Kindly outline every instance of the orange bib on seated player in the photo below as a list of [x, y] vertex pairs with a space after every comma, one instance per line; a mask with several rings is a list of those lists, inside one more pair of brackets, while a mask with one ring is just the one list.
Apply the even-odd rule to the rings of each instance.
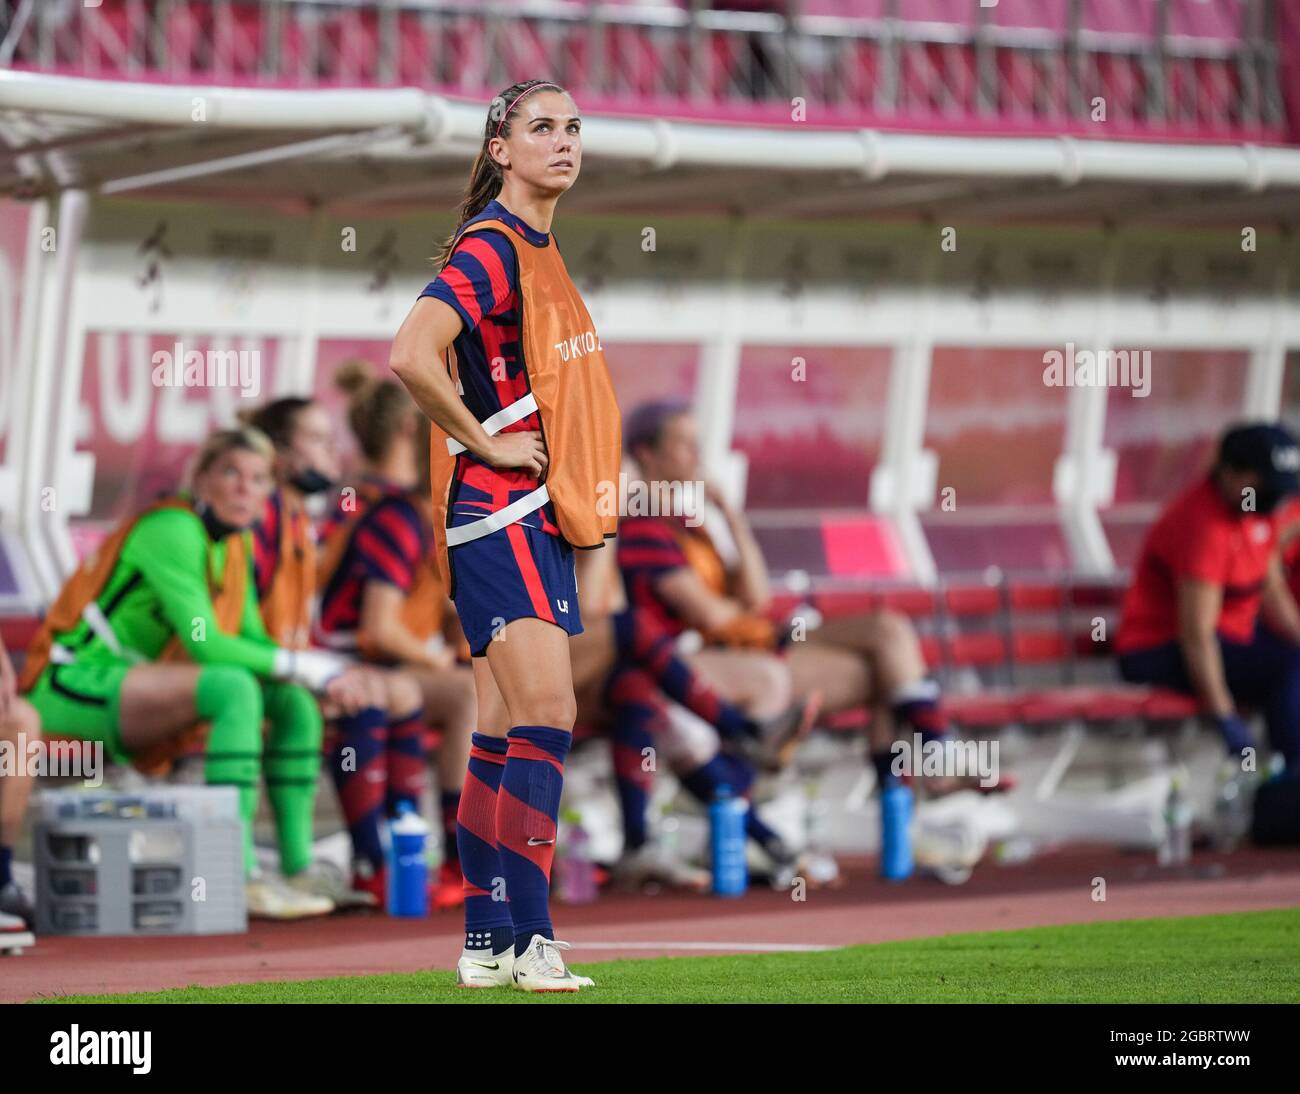
[[302, 505], [281, 494], [280, 530], [275, 568], [270, 588], [260, 603], [262, 619], [268, 634], [277, 645], [292, 649], [304, 649], [309, 645], [313, 598], [316, 590], [316, 545], [308, 515]]
[[[724, 563], [711, 538], [703, 529], [689, 529], [676, 521], [667, 521], [669, 526], [690, 568], [710, 591], [720, 596], [730, 596], [730, 584]], [[704, 638], [707, 642], [724, 646], [770, 650], [776, 646], [776, 627], [772, 621], [759, 614], [745, 613], [705, 634]]]
[[[149, 514], [164, 508], [193, 509], [189, 498], [174, 496], [158, 500], [122, 522], [78, 567], [65, 582], [58, 596], [46, 613], [41, 626], [29, 645], [23, 668], [18, 680], [18, 691], [29, 691], [51, 659], [55, 636], [74, 627], [100, 595], [117, 565], [125, 542], [139, 521]], [[220, 629], [228, 633], [239, 633], [248, 561], [242, 535], [228, 540], [225, 576], [221, 588], [213, 593], [214, 613]], [[178, 645], [174, 637], [159, 657], [164, 660], [173, 643]], [[232, 591], [240, 594], [233, 604], [228, 601]], [[98, 631], [100, 625], [92, 623], [92, 629]], [[232, 619], [233, 626], [225, 626]]]
[[[537, 410], [549, 465], [540, 488], [513, 505], [511, 516], [490, 515], [473, 524], [450, 530], [452, 546], [514, 521], [551, 501], [560, 531], [567, 542], [580, 550], [597, 547], [616, 534], [618, 514], [617, 496], [622, 446], [621, 417], [601, 345], [586, 307], [570, 278], [553, 236], [546, 247], [533, 247], [498, 219], [470, 224], [456, 241], [473, 232], [497, 228], [513, 244], [517, 259], [521, 350], [529, 394], [491, 418], [484, 425], [491, 434]], [[450, 586], [448, 511], [448, 496], [462, 447], [435, 423], [431, 423], [430, 472], [438, 566], [444, 581]], [[447, 347], [447, 369], [453, 380], [457, 379], [454, 348]]]
[[[192, 508], [189, 499], [171, 496], [152, 504], [118, 526], [92, 555], [88, 556], [66, 582], [31, 643], [19, 681], [19, 691], [29, 691], [51, 659], [55, 636], [75, 626], [89, 606], [95, 603], [116, 566], [126, 540], [141, 518], [162, 508]], [[249, 572], [249, 561], [243, 534], [227, 539], [226, 561], [221, 582], [216, 585], [208, 574], [216, 625], [225, 634], [239, 633]], [[176, 757], [204, 744], [210, 723], [202, 723], [136, 753], [133, 759], [137, 767], [147, 774], [165, 774]], [[190, 661], [179, 639], [173, 635], [159, 655], [158, 662]]]

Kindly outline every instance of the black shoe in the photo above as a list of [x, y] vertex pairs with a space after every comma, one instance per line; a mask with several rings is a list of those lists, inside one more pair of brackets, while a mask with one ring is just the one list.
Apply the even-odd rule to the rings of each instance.
[[12, 879], [6, 886], [0, 889], [0, 912], [23, 919], [29, 930], [34, 929], [35, 921], [35, 906], [19, 886]]

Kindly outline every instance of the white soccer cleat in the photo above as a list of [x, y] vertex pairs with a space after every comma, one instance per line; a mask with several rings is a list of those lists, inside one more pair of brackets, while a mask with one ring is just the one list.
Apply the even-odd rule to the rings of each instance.
[[253, 918], [290, 920], [330, 914], [336, 905], [328, 898], [296, 890], [283, 883], [278, 883], [266, 877], [253, 877], [246, 882], [246, 896], [248, 915]]
[[493, 954], [488, 950], [464, 950], [458, 962], [456, 973], [456, 986], [466, 988], [483, 988], [508, 987], [513, 983], [514, 955], [513, 946], [500, 954]]
[[586, 987], [594, 987], [594, 980], [578, 975], [567, 969], [559, 951], [572, 948], [569, 943], [547, 939], [540, 935], [534, 935], [528, 947], [523, 954], [514, 959], [513, 980], [516, 987], [522, 990], [533, 992], [574, 992]]

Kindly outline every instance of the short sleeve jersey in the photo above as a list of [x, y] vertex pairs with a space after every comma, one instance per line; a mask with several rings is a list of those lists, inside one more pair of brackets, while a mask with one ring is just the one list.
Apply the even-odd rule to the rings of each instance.
[[[514, 249], [501, 231], [494, 229], [463, 236], [438, 276], [420, 294], [448, 303], [462, 319], [462, 330], [453, 341], [463, 401], [481, 422], [527, 394], [529, 389], [521, 348], [517, 261]], [[499, 510], [537, 488], [539, 479], [519, 470], [491, 468], [470, 453], [463, 453], [457, 460], [450, 496], [449, 521], [452, 525]], [[553, 235], [536, 231], [494, 199], [465, 226], [484, 220], [500, 219], [530, 247], [555, 246]], [[523, 518], [521, 523], [558, 536], [553, 507], [550, 503]], [[501, 431], [537, 431], [541, 426], [535, 412]]]
[[327, 636], [346, 634], [359, 628], [365, 586], [372, 581], [387, 582], [406, 594], [412, 590], [419, 565], [432, 549], [432, 531], [410, 497], [401, 493], [392, 493], [372, 503], [359, 519], [337, 568], [322, 591], [319, 628]]
[[663, 517], [625, 517], [619, 521], [617, 541], [617, 561], [624, 579], [629, 609], [644, 613], [675, 637], [685, 629], [685, 624], [660, 596], [656, 587], [660, 578], [676, 570], [688, 567], [689, 563], [668, 522]]
[[1246, 643], [1253, 639], [1265, 580], [1277, 542], [1277, 521], [1273, 516], [1236, 512], [1224, 502], [1213, 479], [1208, 477], [1173, 501], [1149, 531], [1123, 604], [1116, 646], [1120, 653], [1156, 647], [1175, 640], [1178, 635], [1178, 583], [1184, 579], [1199, 579], [1223, 589], [1222, 609], [1215, 630], [1228, 641]]

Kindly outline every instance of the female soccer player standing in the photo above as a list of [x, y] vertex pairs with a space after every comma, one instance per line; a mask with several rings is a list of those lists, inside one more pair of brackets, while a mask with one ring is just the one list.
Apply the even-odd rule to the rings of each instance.
[[575, 991], [593, 982], [566, 969], [549, 918], [549, 874], [555, 848], [559, 800], [576, 707], [568, 638], [581, 632], [574, 549], [597, 548], [616, 531], [617, 507], [605, 501], [618, 482], [621, 424], [599, 338], [550, 232], [556, 203], [577, 179], [581, 164], [581, 122], [571, 97], [555, 83], [538, 80], [511, 86], [494, 99], [455, 231], [441, 251], [441, 274], [424, 290], [394, 339], [389, 363], [432, 422], [431, 475], [439, 558], [473, 655], [479, 719], [458, 815], [458, 841], [466, 884], [466, 947], [458, 966], [458, 983], [478, 988], [512, 983], [529, 991]]

